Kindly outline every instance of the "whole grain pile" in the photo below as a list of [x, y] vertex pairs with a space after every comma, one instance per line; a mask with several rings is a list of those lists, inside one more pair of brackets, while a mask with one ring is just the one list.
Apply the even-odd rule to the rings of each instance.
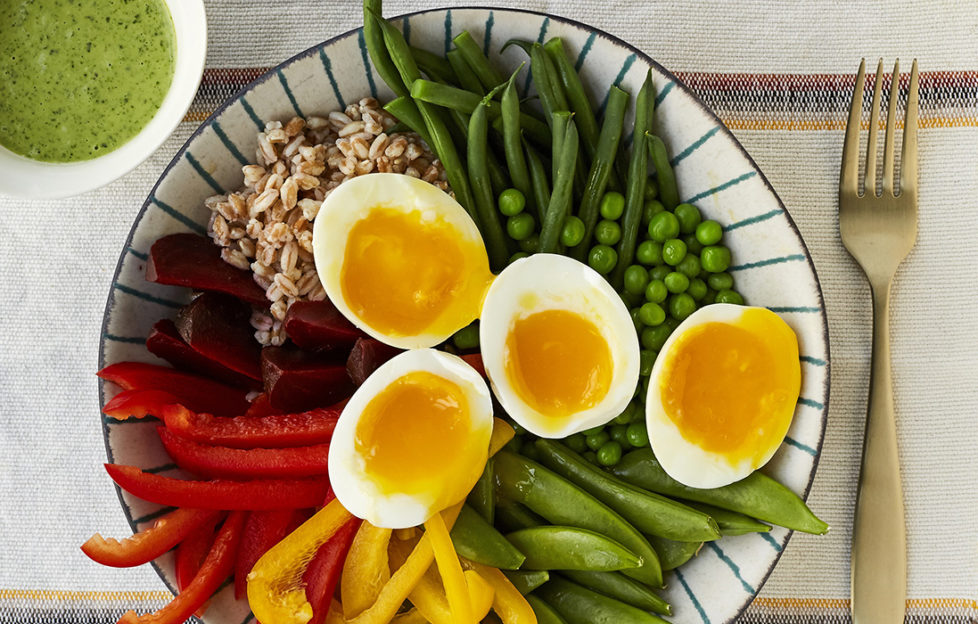
[[244, 186], [236, 192], [211, 197], [204, 201], [211, 214], [208, 231], [213, 241], [221, 247], [222, 258], [231, 265], [252, 271], [255, 281], [264, 289], [271, 304], [268, 311], [255, 311], [251, 319], [257, 341], [263, 345], [282, 345], [286, 338], [282, 325], [288, 308], [296, 301], [325, 299], [326, 295], [315, 269], [312, 244], [313, 222], [324, 199], [342, 182], [356, 176], [377, 172], [401, 173], [423, 179], [448, 192], [443, 166], [416, 133], [389, 132], [397, 122], [374, 98], [365, 98], [341, 111], [334, 111], [323, 117], [293, 118], [286, 123], [271, 120], [258, 135], [257, 164], [243, 166]]

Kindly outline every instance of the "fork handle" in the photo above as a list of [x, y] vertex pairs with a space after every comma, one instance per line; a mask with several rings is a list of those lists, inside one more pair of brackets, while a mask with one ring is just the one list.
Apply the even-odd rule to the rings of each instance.
[[868, 413], [854, 524], [851, 558], [851, 610], [854, 624], [903, 624], [905, 612], [907, 563], [905, 521], [893, 400], [889, 340], [889, 300], [890, 282], [873, 285], [874, 322], [871, 376]]

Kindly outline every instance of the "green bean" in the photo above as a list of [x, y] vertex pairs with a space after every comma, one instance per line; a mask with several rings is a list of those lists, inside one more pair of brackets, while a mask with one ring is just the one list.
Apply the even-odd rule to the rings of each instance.
[[569, 110], [568, 104], [561, 88], [557, 81], [556, 73], [551, 60], [541, 44], [533, 43], [530, 50], [531, 68], [532, 77], [546, 118], [551, 118], [556, 111]]
[[645, 586], [617, 572], [562, 571], [562, 576], [586, 588], [643, 610], [665, 615], [671, 615], [671, 607], [669, 603]]
[[702, 543], [696, 542], [680, 542], [654, 536], [650, 536], [649, 538], [659, 556], [663, 570], [673, 570], [684, 564], [697, 554], [702, 547]]
[[595, 155], [593, 159], [578, 214], [585, 225], [585, 235], [582, 243], [572, 249], [570, 255], [583, 262], [590, 247], [594, 229], [598, 220], [600, 207], [613, 167], [615, 154], [618, 149], [623, 127], [625, 110], [629, 100], [629, 94], [616, 86], [612, 86], [609, 91], [604, 118]]
[[670, 163], [669, 158], [664, 142], [656, 135], [646, 132], [649, 156], [656, 171], [659, 190], [659, 198], [668, 210], [674, 210], [679, 204], [679, 196], [675, 178], [675, 174]]
[[411, 51], [420, 69], [427, 74], [433, 79], [450, 84], [457, 84], [456, 75], [450, 63], [443, 57], [423, 49], [411, 46]]
[[452, 40], [481, 84], [487, 89], [491, 89], [503, 82], [504, 78], [489, 62], [485, 55], [468, 31], [463, 31]]
[[503, 451], [495, 456], [495, 471], [497, 491], [499, 495], [523, 504], [553, 524], [573, 526], [594, 531], [620, 543], [643, 559], [643, 566], [624, 573], [650, 586], [661, 587], [662, 579], [657, 556], [646, 539], [631, 525], [614, 511], [581, 489], [537, 463], [509, 452]]
[[467, 150], [468, 172], [476, 207], [492, 269], [501, 270], [505, 265], [510, 254], [498, 213], [495, 208], [494, 195], [491, 186], [488, 163], [488, 121], [485, 103], [492, 95], [492, 91], [475, 109], [469, 121]]
[[554, 578], [536, 590], [535, 594], [558, 611], [569, 624], [620, 624], [624, 622], [631, 624], [666, 624], [666, 621], [659, 617], [627, 604], [588, 589], [562, 578]]
[[579, 149], [579, 141], [577, 128], [573, 120], [569, 120], [559, 152], [554, 152], [553, 157], [558, 163], [557, 173], [554, 179], [554, 188], [541, 226], [540, 237], [540, 251], [544, 253], [554, 253], [558, 252], [560, 241], [560, 235], [565, 219], [571, 210], [574, 173]]
[[549, 580], [550, 576], [548, 571], [541, 570], [535, 571], [513, 570], [503, 570], [503, 573], [520, 593], [525, 596]]
[[672, 479], [663, 469], [650, 449], [640, 449], [627, 454], [611, 472], [626, 481], [643, 488], [669, 496], [695, 501], [738, 512], [765, 522], [791, 529], [813, 534], [825, 534], [829, 529], [828, 525], [815, 516], [800, 497], [786, 487], [757, 470], [743, 480], [719, 488], [705, 489], [690, 488]]
[[[532, 116], [525, 113], [520, 113], [519, 117], [523, 134], [539, 148], [545, 149], [549, 152], [552, 142], [552, 134], [548, 125]], [[491, 126], [502, 136], [504, 134], [504, 123], [501, 115], [492, 120]], [[490, 115], [494, 109], [490, 107]]]
[[524, 562], [524, 554], [468, 505], [464, 505], [450, 533], [454, 546], [459, 555], [473, 561], [501, 569], [518, 569]]
[[523, 143], [526, 154], [526, 160], [528, 167], [534, 199], [534, 203], [537, 208], [538, 218], [542, 223], [544, 215], [544, 210], [550, 204], [551, 194], [546, 169], [539, 154], [524, 137]]
[[531, 595], [526, 597], [528, 603], [536, 616], [538, 624], [567, 624], [566, 622], [555, 609], [536, 595]]
[[657, 535], [680, 541], [705, 541], [720, 538], [720, 532], [716, 523], [709, 515], [672, 500], [625, 483], [591, 464], [559, 442], [540, 439], [535, 444], [540, 454], [540, 462], [561, 476], [571, 481], [614, 510], [645, 534]]
[[383, 105], [383, 108], [399, 120], [399, 122], [405, 125], [420, 136], [430, 147], [431, 139], [423, 118], [414, 101], [408, 96], [400, 96]]
[[446, 53], [446, 57], [462, 89], [475, 93], [481, 96], [485, 94], [485, 90], [469, 66], [461, 52], [457, 49], [452, 49]]
[[[467, 498], [467, 503], [484, 519], [490, 524], [494, 524], [495, 516], [495, 502], [493, 468], [493, 459], [490, 457], [487, 462], [482, 474], [469, 494]], [[475, 323], [463, 329], [476, 328]]]
[[501, 117], [503, 124], [503, 140], [506, 163], [513, 186], [523, 194], [532, 208], [535, 202], [526, 161], [522, 147], [521, 119], [519, 113], [519, 98], [515, 85], [515, 72], [506, 84], [501, 101]]
[[[432, 141], [429, 145], [439, 157], [446, 172], [447, 177], [458, 202], [464, 207], [478, 224], [478, 219], [466, 171], [452, 141], [445, 123], [438, 110], [426, 102], [416, 101], [420, 112]], [[391, 58], [405, 83], [410, 84], [422, 77], [410, 49], [401, 32], [388, 22], [375, 14], [376, 19], [380, 26]]]
[[542, 526], [517, 531], [506, 535], [506, 539], [526, 557], [522, 567], [527, 570], [573, 570], [612, 571], [637, 568], [642, 565], [642, 559], [619, 543], [593, 531], [574, 527], [556, 526]]
[[617, 249], [619, 260], [610, 282], [617, 287], [621, 286], [625, 269], [632, 264], [644, 207], [645, 186], [648, 173], [648, 153], [643, 143], [645, 135], [651, 128], [653, 123], [655, 96], [655, 89], [652, 82], [651, 70], [649, 70], [637, 97], [636, 103], [633, 141], [626, 183], [626, 207], [622, 219], [623, 235]]
[[408, 89], [393, 61], [386, 45], [382, 29], [379, 23], [382, 13], [382, 0], [364, 0], [363, 5], [364, 24], [363, 29], [365, 43], [373, 65], [386, 84], [399, 96], [408, 96]]
[[496, 519], [501, 528], [508, 531], [513, 531], [542, 525], [546, 523], [545, 519], [539, 516], [524, 505], [513, 501], [504, 500], [499, 502], [496, 508]]
[[766, 532], [771, 531], [771, 526], [740, 513], [701, 503], [693, 502], [687, 502], [689, 506], [710, 515], [716, 522], [723, 536], [735, 536], [749, 533]]
[[567, 127], [572, 117], [570, 111], [559, 110], [552, 113], [551, 128], [553, 137], [551, 149], [552, 164], [551, 173], [551, 179], [556, 181], [559, 161], [558, 155], [560, 154]]

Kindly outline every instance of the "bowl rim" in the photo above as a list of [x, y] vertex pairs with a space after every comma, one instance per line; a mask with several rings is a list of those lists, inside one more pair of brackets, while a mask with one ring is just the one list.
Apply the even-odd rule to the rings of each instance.
[[[66, 162], [49, 162], [29, 158], [0, 145], [0, 160], [27, 168], [24, 176], [16, 175], [10, 178], [0, 177], [0, 196], [32, 200], [49, 199], [61, 199], [77, 196], [105, 186], [126, 175], [153, 155], [174, 132], [182, 122], [195, 99], [202, 79], [207, 56], [208, 44], [207, 20], [204, 0], [161, 0], [166, 8], [173, 25], [176, 51], [174, 59], [174, 75], [159, 107], [136, 134], [114, 149], [96, 158]], [[123, 150], [133, 153], [119, 155]], [[26, 183], [16, 182], [26, 177]]]
[[[820, 415], [820, 433], [810, 474], [801, 494], [802, 499], [807, 501], [812, 488], [822, 454], [828, 421], [831, 383], [831, 355], [826, 306], [818, 274], [808, 247], [790, 213], [760, 167], [718, 115], [689, 88], [684, 82], [642, 50], [622, 39], [599, 28], [574, 19], [531, 9], [485, 6], [464, 5], [424, 9], [393, 16], [386, 19], [394, 20], [432, 13], [456, 11], [475, 11], [526, 14], [561, 22], [595, 34], [611, 44], [624, 48], [674, 82], [693, 102], [695, 106], [719, 127], [721, 132], [740, 152], [754, 170], [768, 192], [774, 197], [799, 245], [813, 277], [815, 290], [817, 295], [822, 337], [825, 347], [825, 377]], [[362, 30], [362, 25], [331, 37], [308, 48], [271, 67], [223, 101], [192, 133], [160, 174], [135, 217], [122, 250], [131, 245], [137, 228], [145, 214], [157, 189], [170, 172], [180, 161], [192, 142], [208, 128], [231, 106], [259, 85], [273, 78], [282, 69], [338, 41], [355, 36]], [[740, 618], [763, 588], [784, 552], [784, 548], [778, 550], [757, 586], [754, 594], [748, 596], [733, 615], [723, 623], [731, 624]], [[105, 367], [105, 337], [115, 298], [115, 289], [110, 286], [104, 310], [99, 344], [98, 369]], [[123, 497], [121, 488], [116, 485], [116, 491], [127, 521], [134, 533], [139, 530]], [[102, 423], [104, 444], [109, 462], [114, 462], [107, 427], [103, 418]], [[151, 564], [164, 584], [174, 595], [178, 593], [154, 560]], [[124, 251], [119, 257], [113, 276], [112, 284], [119, 278], [126, 255]], [[98, 378], [99, 403], [104, 395], [105, 380]], [[788, 530], [785, 540], [785, 547], [794, 534], [794, 530]]]

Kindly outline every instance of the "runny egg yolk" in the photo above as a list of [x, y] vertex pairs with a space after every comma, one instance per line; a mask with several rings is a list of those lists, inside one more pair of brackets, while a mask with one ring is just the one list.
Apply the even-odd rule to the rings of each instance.
[[746, 459], [758, 465], [774, 445], [780, 444], [790, 424], [800, 387], [800, 371], [796, 339], [791, 329], [768, 310], [749, 309], [735, 324], [711, 322], [693, 327], [681, 335], [669, 350], [669, 357], [659, 382], [663, 408], [685, 439], [703, 449], [724, 456], [732, 466]]
[[525, 402], [544, 416], [562, 418], [591, 408], [598, 404], [607, 394], [613, 375], [613, 364], [611, 352], [605, 339], [592, 321], [569, 310], [553, 309], [534, 313], [516, 320], [510, 329], [506, 342], [506, 371], [516, 391]]
[[352, 226], [348, 235], [341, 273], [341, 285], [344, 299], [356, 315], [374, 329], [387, 335], [406, 336], [427, 333], [451, 333], [475, 319], [492, 276], [481, 240], [465, 240], [454, 226], [429, 212], [399, 210], [377, 205]]
[[454, 382], [428, 371], [414, 371], [395, 380], [370, 400], [359, 418], [355, 433], [355, 449], [363, 460], [365, 474], [384, 494], [429, 495], [436, 511], [463, 499], [471, 482], [472, 465], [479, 471], [486, 461], [487, 449], [474, 447], [469, 403], [462, 389]]

